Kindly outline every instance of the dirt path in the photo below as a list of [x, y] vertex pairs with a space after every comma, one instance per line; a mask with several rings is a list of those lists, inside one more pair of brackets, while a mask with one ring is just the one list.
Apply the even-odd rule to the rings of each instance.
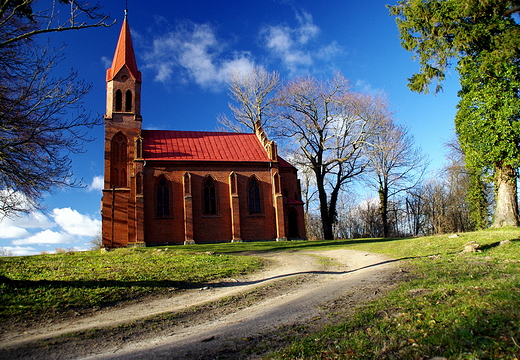
[[252, 275], [208, 285], [201, 289], [185, 291], [180, 294], [100, 312], [93, 316], [76, 318], [58, 323], [3, 334], [0, 338], [0, 353], [2, 358], [80, 359], [235, 359], [256, 358], [261, 354], [283, 345], [296, 334], [294, 329], [303, 324], [316, 328], [334, 320], [336, 314], [344, 315], [359, 304], [376, 297], [394, 284], [399, 273], [395, 263], [379, 255], [349, 250], [332, 250], [311, 252], [281, 252], [264, 255], [272, 264], [268, 269]]

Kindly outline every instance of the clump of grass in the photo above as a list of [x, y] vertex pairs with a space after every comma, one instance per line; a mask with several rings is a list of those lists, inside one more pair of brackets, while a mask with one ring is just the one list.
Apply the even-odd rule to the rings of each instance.
[[[283, 352], [273, 357], [315, 359], [427, 359], [437, 356], [452, 359], [520, 359], [520, 252], [519, 229], [503, 230], [493, 230], [464, 234], [454, 238], [442, 236], [403, 240], [360, 243], [351, 246], [358, 249], [381, 252], [407, 259], [400, 264], [409, 271], [409, 279], [386, 297], [370, 303], [344, 322], [327, 328], [318, 334], [312, 334], [295, 342]], [[473, 240], [481, 245], [481, 252], [461, 253], [464, 244]], [[512, 241], [499, 246], [501, 240]]]
[[2, 301], [0, 303], [0, 318], [13, 317], [18, 320], [70, 311], [79, 311], [99, 307], [121, 301], [135, 299], [148, 294], [166, 292], [176, 288], [188, 288], [207, 281], [253, 271], [262, 265], [257, 258], [199, 252], [197, 253], [179, 252], [171, 248], [136, 248], [134, 249], [120, 249], [103, 253], [95, 251], [19, 257], [0, 257], [0, 292]]

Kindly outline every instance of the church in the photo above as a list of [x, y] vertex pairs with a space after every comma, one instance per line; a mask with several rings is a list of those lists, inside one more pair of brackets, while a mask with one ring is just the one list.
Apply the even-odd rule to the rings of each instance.
[[104, 152], [104, 186], [102, 200], [102, 245], [107, 248], [138, 246], [297, 239], [305, 239], [305, 224], [300, 186], [296, 168], [277, 155], [277, 144], [268, 138], [260, 125], [251, 133], [156, 130], [142, 130], [141, 93], [142, 76], [137, 65], [128, 22], [125, 15], [112, 63], [106, 74], [106, 102]]

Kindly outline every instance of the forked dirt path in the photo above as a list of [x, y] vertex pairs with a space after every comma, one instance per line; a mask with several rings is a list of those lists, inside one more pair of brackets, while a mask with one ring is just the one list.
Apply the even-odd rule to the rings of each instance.
[[[201, 289], [188, 290], [171, 296], [99, 312], [94, 316], [83, 317], [2, 334], [0, 338], [0, 353], [11, 359], [178, 359], [237, 359], [256, 358], [274, 347], [284, 345], [284, 340], [279, 335], [282, 329], [312, 323], [316, 328], [334, 320], [334, 313], [347, 313], [359, 304], [376, 297], [398, 282], [399, 272], [394, 261], [380, 255], [350, 250], [328, 250], [330, 251], [282, 252], [255, 255], [267, 258], [270, 262], [270, 267], [254, 274], [207, 285]], [[161, 314], [181, 314], [178, 321], [170, 321], [166, 330], [154, 316]], [[78, 338], [66, 334], [96, 332], [104, 328], [110, 336], [102, 335], [92, 341], [85, 337]], [[122, 327], [132, 323], [138, 324], [130, 331], [131, 335], [122, 336]], [[143, 330], [140, 324], [157, 323], [157, 331]], [[234, 299], [221, 304], [216, 302], [223, 299]]]

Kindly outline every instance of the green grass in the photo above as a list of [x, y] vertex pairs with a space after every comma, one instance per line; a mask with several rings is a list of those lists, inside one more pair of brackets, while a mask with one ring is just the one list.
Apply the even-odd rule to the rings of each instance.
[[103, 253], [97, 251], [18, 257], [0, 257], [0, 275], [9, 279], [0, 283], [0, 319], [10, 318], [16, 321], [74, 311], [80, 311], [108, 305], [116, 302], [135, 299], [153, 293], [167, 292], [177, 288], [189, 288], [208, 281], [254, 271], [262, 265], [257, 258], [189, 251], [177, 251], [180, 247], [172, 248], [144, 248], [120, 249]]
[[[0, 274], [13, 280], [1, 284], [0, 317], [15, 316], [19, 318], [49, 314], [66, 309], [81, 310], [139, 297], [147, 294], [200, 285], [200, 283], [256, 270], [262, 263], [255, 257], [233, 255], [238, 252], [262, 252], [292, 250], [323, 250], [341, 248], [361, 250], [385, 254], [395, 259], [398, 266], [407, 272], [406, 279], [394, 290], [378, 300], [362, 306], [352, 315], [317, 333], [302, 336], [282, 352], [275, 354], [269, 358], [300, 359], [428, 359], [438, 356], [454, 359], [520, 359], [520, 229], [504, 229], [462, 234], [458, 237], [438, 236], [408, 239], [358, 239], [354, 240], [233, 243], [152, 248], [122, 249], [105, 253], [96, 252], [0, 258]], [[461, 254], [464, 244], [476, 240], [482, 247], [482, 252]], [[499, 246], [501, 240], [512, 241]]]
[[[408, 280], [386, 296], [359, 309], [354, 316], [317, 334], [311, 334], [295, 342], [284, 351], [272, 358], [309, 359], [427, 359], [437, 356], [453, 359], [516, 359], [520, 357], [520, 240], [520, 231], [516, 229], [503, 230], [493, 230], [464, 234], [454, 239], [443, 236], [387, 241], [359, 241], [348, 248], [384, 253], [401, 260], [400, 265], [409, 271]], [[468, 241], [477, 241], [483, 248], [481, 252], [460, 254], [464, 246]], [[509, 243], [498, 246], [500, 240], [513, 240]]]

